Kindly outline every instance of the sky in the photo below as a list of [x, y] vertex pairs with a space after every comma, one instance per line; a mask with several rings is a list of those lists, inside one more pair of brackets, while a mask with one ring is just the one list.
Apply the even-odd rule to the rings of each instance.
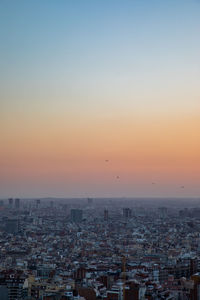
[[1, 0], [0, 6], [0, 197], [101, 197], [200, 197], [200, 9], [200, 0], [90, 0], [33, 0], [21, 0], [17, 1]]

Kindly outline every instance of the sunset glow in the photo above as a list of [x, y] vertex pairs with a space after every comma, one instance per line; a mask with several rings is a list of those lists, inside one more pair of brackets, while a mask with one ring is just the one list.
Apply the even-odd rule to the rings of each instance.
[[[200, 22], [200, 2], [183, 1], [127, 1], [125, 6], [119, 1], [59, 1], [37, 1], [3, 2], [4, 12], [0, 16], [2, 45], [1, 50], [0, 93], [0, 186], [1, 198], [16, 195], [20, 197], [53, 196], [83, 197], [87, 196], [102, 197], [173, 196], [182, 197], [200, 195], [200, 91], [199, 87], [200, 69], [200, 42], [199, 38]], [[12, 15], [8, 22], [8, 14]]]

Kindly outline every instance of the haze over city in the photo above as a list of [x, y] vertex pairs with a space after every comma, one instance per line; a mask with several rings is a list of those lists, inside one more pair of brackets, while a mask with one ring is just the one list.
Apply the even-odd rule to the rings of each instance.
[[40, 197], [198, 197], [200, 193], [200, 92], [199, 88], [200, 68], [200, 41], [199, 37], [200, 25], [200, 2], [195, 0], [157, 1], [153, 0], [129, 1], [0, 1], [0, 35], [1, 39], [0, 60], [0, 198], [17, 197], [27, 198]]
[[200, 0], [5, 0], [0, 0], [0, 300], [200, 300], [200, 70]]

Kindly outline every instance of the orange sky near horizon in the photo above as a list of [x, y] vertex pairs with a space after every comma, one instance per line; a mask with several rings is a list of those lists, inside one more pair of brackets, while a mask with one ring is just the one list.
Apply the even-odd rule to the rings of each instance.
[[92, 1], [88, 0], [66, 1], [5, 1], [1, 4], [0, 17], [0, 34], [1, 40], [0, 59], [0, 197], [44, 197], [48, 196], [67, 197], [79, 197], [156, 196], [199, 197], [200, 193], [200, 61], [199, 57], [200, 49], [199, 31], [200, 27], [200, 2], [193, 0], [162, 1], [158, 0], [130, 1]]
[[[4, 182], [5, 178], [17, 184], [18, 180], [23, 181], [28, 179], [37, 182], [51, 183], [58, 184], [65, 181], [73, 186], [82, 184], [86, 186], [97, 185], [97, 182], [113, 185], [118, 175], [121, 181], [117, 184], [137, 186], [147, 185], [154, 181], [158, 182], [158, 195], [160, 195], [159, 186], [167, 186], [172, 184], [178, 187], [184, 185], [191, 191], [191, 186], [196, 187], [194, 192], [198, 191], [200, 163], [200, 131], [196, 130], [200, 127], [200, 119], [195, 115], [178, 118], [166, 118], [159, 116], [153, 118], [139, 120], [135, 118], [105, 120], [100, 118], [79, 121], [75, 120], [53, 120], [48, 123], [46, 118], [42, 126], [41, 120], [25, 123], [16, 122], [14, 126], [11, 122], [1, 133], [0, 163], [1, 167], [0, 180]], [[157, 195], [157, 191], [151, 191], [152, 187], [149, 186], [150, 192]], [[105, 162], [106, 158], [110, 162]]]

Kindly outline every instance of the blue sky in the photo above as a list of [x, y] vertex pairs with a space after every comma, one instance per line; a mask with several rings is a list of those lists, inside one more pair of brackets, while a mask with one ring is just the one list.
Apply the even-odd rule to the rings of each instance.
[[[102, 124], [107, 124], [104, 130], [114, 137], [117, 133], [115, 122], [122, 124], [122, 132], [130, 132], [123, 141], [126, 145], [133, 135], [142, 136], [143, 140], [137, 140], [142, 145], [146, 138], [144, 133], [148, 126], [145, 122], [152, 124], [159, 122], [160, 118], [167, 123], [162, 125], [164, 131], [168, 123], [177, 124], [174, 129], [183, 139], [185, 119], [193, 120], [187, 132], [188, 141], [192, 146], [188, 151], [195, 166], [199, 166], [198, 147], [194, 141], [199, 139], [196, 133], [200, 128], [197, 121], [200, 113], [199, 89], [200, 67], [200, 2], [196, 0], [174, 0], [164, 1], [160, 0], [116, 1], [107, 0], [101, 1], [48, 1], [33, 1], [0, 1], [0, 101], [1, 143], [5, 145], [0, 154], [0, 162], [3, 166], [0, 177], [4, 179], [3, 195], [7, 195], [7, 183], [13, 181], [13, 193], [23, 186], [23, 178], [19, 186], [15, 176], [11, 174], [23, 157], [27, 144], [27, 135], [33, 150], [42, 142], [42, 137], [37, 137], [37, 132], [49, 137], [45, 150], [41, 148], [41, 153], [48, 153], [49, 144], [58, 143], [58, 149], [67, 143], [64, 138], [66, 130], [72, 136], [76, 137], [76, 147], [82, 147], [82, 131], [85, 132], [88, 148], [92, 149], [90, 155], [96, 157], [105, 152], [104, 146], [93, 149], [93, 139], [100, 135]], [[162, 146], [162, 131], [154, 144], [155, 150]], [[68, 173], [67, 178], [71, 183], [70, 188], [73, 197], [74, 179]], [[33, 181], [31, 175], [33, 166], [28, 164], [26, 172], [30, 175], [30, 187]], [[90, 190], [89, 178], [84, 185], [84, 178], [79, 177], [82, 186]], [[138, 131], [131, 134], [133, 119], [137, 121]], [[186, 167], [184, 180], [190, 182], [191, 174]], [[129, 156], [128, 143], [120, 155]], [[114, 188], [105, 187], [107, 195], [115, 193]], [[9, 147], [18, 149], [18, 155], [8, 151]], [[65, 186], [61, 184], [59, 188], [61, 195], [65, 194]], [[169, 195], [164, 188], [160, 188], [159, 194]], [[102, 197], [100, 189], [96, 188], [93, 193]], [[56, 158], [59, 154], [57, 149], [50, 155]], [[149, 134], [154, 141], [155, 133], [153, 128]], [[31, 195], [35, 192], [27, 188], [26, 195]], [[154, 192], [146, 188], [144, 196]], [[172, 142], [167, 138], [166, 149]], [[137, 195], [145, 191], [139, 187]], [[170, 137], [171, 127], [165, 134]], [[51, 182], [56, 180], [49, 177], [49, 187]], [[191, 188], [187, 194], [195, 194]], [[89, 131], [92, 126], [95, 135]], [[173, 167], [166, 174], [173, 173]], [[83, 172], [74, 164], [79, 173]], [[172, 189], [173, 196], [178, 191]], [[167, 155], [162, 151], [163, 159]], [[196, 182], [199, 175], [194, 175]], [[70, 156], [73, 151], [73, 146], [70, 150]], [[29, 159], [34, 159], [31, 153]], [[11, 162], [5, 165], [5, 160]], [[20, 144], [16, 140], [19, 136]], [[86, 160], [83, 154], [82, 161]], [[54, 137], [50, 138], [52, 131]], [[56, 140], [59, 135], [61, 140]], [[42, 189], [38, 188], [42, 195]], [[155, 177], [153, 173], [149, 176]], [[110, 154], [116, 156], [114, 152]]]

